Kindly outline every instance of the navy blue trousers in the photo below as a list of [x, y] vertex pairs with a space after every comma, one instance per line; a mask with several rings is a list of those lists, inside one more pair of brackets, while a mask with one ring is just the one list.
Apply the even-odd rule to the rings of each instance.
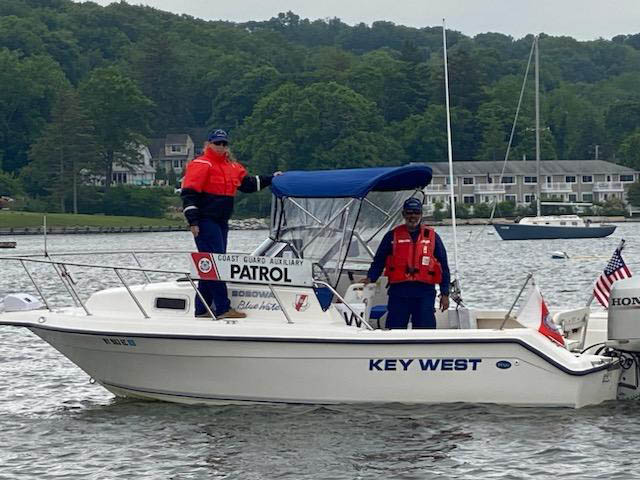
[[[204, 219], [199, 220], [199, 235], [194, 238], [199, 252], [220, 253], [226, 253], [228, 232], [228, 222], [217, 222], [211, 219]], [[230, 307], [226, 283], [218, 281], [210, 281], [200, 280], [198, 283], [198, 289], [205, 300], [215, 314], [219, 315], [228, 311]], [[206, 309], [199, 297], [196, 294], [195, 305], [195, 314], [197, 315], [206, 313]]]
[[407, 297], [393, 294], [389, 295], [388, 306], [388, 313], [386, 323], [386, 328], [391, 329], [407, 329], [410, 316], [413, 329], [436, 329], [435, 310], [434, 310], [436, 291], [427, 291], [422, 295], [418, 297]]

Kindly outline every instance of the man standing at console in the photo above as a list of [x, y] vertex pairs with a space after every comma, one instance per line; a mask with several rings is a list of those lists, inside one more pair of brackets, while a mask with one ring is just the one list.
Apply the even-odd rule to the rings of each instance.
[[407, 329], [410, 316], [413, 329], [436, 328], [436, 323], [434, 311], [436, 292], [435, 285], [439, 284], [440, 294], [440, 311], [449, 309], [449, 288], [450, 276], [446, 250], [438, 234], [431, 228], [422, 224], [422, 203], [416, 198], [411, 197], [404, 202], [402, 213], [405, 223], [394, 228], [383, 237], [363, 284], [377, 281], [384, 270], [389, 282], [389, 291], [388, 312], [386, 324], [387, 329]]

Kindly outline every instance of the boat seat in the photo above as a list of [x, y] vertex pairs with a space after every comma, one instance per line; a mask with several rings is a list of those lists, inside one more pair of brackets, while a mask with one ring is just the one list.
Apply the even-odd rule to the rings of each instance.
[[[344, 301], [352, 307], [354, 311], [358, 313], [360, 317], [368, 322], [371, 317], [372, 303], [378, 287], [378, 285], [374, 283], [366, 285], [362, 283], [352, 283], [347, 289], [344, 295]], [[358, 327], [360, 322], [346, 306], [339, 304], [334, 304], [343, 315], [347, 324], [350, 325], [355, 322]]]
[[565, 341], [565, 344], [568, 350], [573, 351], [580, 350], [584, 347], [590, 312], [589, 306], [580, 308], [562, 311], [555, 313], [552, 318], [552, 322], [561, 327]]
[[387, 312], [387, 305], [376, 305], [371, 308], [369, 319], [370, 317], [370, 319], [379, 321]]

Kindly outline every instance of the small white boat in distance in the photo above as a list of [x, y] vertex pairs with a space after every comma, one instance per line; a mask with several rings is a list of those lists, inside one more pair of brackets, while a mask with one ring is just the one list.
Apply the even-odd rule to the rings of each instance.
[[[420, 404], [462, 402], [536, 406], [582, 407], [618, 398], [622, 368], [614, 350], [583, 355], [555, 343], [537, 331], [525, 328], [506, 312], [459, 309], [438, 314], [436, 330], [384, 330], [381, 316], [387, 296], [383, 286], [354, 284], [349, 279], [363, 275], [383, 234], [398, 222], [402, 202], [410, 195], [419, 196], [432, 177], [430, 167], [416, 164], [400, 167], [304, 172], [288, 172], [274, 179], [270, 237], [252, 254], [193, 254], [193, 272], [166, 271], [177, 278], [173, 281], [129, 286], [121, 274], [122, 270], [159, 271], [145, 268], [71, 263], [56, 256], [55, 264], [76, 271], [94, 267], [114, 271], [124, 286], [93, 293], [85, 302], [68, 282], [69, 291], [77, 296], [81, 306], [55, 309], [31, 296], [11, 295], [5, 299], [0, 325], [22, 326], [42, 338], [115, 395], [193, 404], [268, 402], [321, 404], [402, 402]], [[247, 314], [247, 318], [232, 321], [194, 318], [195, 278], [214, 278], [227, 280], [233, 307]], [[567, 345], [577, 350], [584, 345], [583, 332], [587, 325], [588, 309], [561, 312], [558, 322], [565, 327]], [[4, 257], [3, 261], [53, 263], [30, 257]], [[629, 338], [636, 334], [630, 326]]]

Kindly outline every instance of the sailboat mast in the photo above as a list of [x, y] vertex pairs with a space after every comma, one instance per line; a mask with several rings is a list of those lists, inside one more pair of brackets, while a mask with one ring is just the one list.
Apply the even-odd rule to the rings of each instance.
[[535, 119], [536, 125], [535, 129], [536, 143], [536, 191], [536, 215], [541, 217], [541, 184], [540, 161], [540, 113], [539, 90], [539, 36], [536, 36], [535, 41]]

